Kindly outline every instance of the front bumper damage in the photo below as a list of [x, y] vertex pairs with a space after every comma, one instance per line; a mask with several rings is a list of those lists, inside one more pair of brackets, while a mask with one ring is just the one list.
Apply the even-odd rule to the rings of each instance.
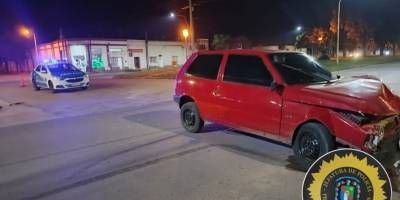
[[400, 192], [400, 126], [399, 115], [390, 117], [373, 124], [366, 125], [364, 128], [369, 134], [363, 147], [368, 150], [377, 160], [379, 160], [386, 169], [391, 179], [392, 183], [393, 190]]
[[379, 147], [379, 151], [373, 153], [373, 156], [382, 163], [382, 164], [386, 169], [390, 178], [391, 178], [392, 186], [394, 191], [400, 192], [400, 149], [399, 144], [400, 134], [397, 134], [396, 136], [391, 139], [385, 140], [382, 141]]

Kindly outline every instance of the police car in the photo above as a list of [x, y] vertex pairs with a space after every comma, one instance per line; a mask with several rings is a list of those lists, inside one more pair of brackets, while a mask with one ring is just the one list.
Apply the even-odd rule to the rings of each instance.
[[56, 62], [52, 62], [38, 65], [32, 73], [32, 85], [35, 90], [39, 90], [43, 88], [47, 88], [55, 92], [59, 90], [62, 90], [76, 88], [87, 89], [89, 86], [89, 79], [88, 75], [80, 70], [70, 63], [63, 61]]

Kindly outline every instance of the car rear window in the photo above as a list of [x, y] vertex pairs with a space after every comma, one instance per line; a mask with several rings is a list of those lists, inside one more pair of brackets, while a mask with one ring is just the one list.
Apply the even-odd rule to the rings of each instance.
[[188, 69], [186, 73], [195, 76], [210, 79], [217, 79], [220, 64], [222, 59], [222, 55], [198, 55], [196, 59], [193, 62]]
[[272, 76], [267, 69], [260, 57], [255, 56], [232, 55], [228, 57], [228, 61], [225, 68], [224, 76], [223, 80], [225, 81], [241, 83], [249, 84], [266, 86], [270, 86], [273, 80]]

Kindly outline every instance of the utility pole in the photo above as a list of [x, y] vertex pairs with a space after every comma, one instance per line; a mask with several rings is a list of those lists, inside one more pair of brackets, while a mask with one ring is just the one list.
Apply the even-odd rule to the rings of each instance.
[[34, 31], [32, 31], [33, 35], [34, 45], [36, 57], [36, 61], [37, 65], [39, 63], [38, 59], [39, 61], [39, 55], [37, 41], [36, 35]]
[[63, 49], [64, 51], [63, 45], [64, 47], [63, 42], [63, 35], [62, 30], [63, 29], [59, 28], [59, 39], [58, 43], [60, 58], [60, 60], [63, 60]]
[[337, 43], [336, 48], [337, 46], [336, 59], [336, 63], [339, 64], [339, 59], [340, 43], [340, 24], [341, 8], [341, 4], [342, 0], [339, 0], [338, 7], [338, 11], [337, 18], [338, 16], [337, 23]]
[[192, 52], [195, 48], [195, 36], [194, 31], [193, 18], [193, 14], [192, 14], [194, 9], [192, 4], [192, 0], [189, 0], [189, 14], [190, 26], [189, 30], [190, 28], [190, 42], [192, 44], [190, 44]]
[[145, 35], [145, 46], [146, 60], [146, 68], [148, 71], [149, 67], [149, 62], [148, 47], [148, 33], [146, 30]]

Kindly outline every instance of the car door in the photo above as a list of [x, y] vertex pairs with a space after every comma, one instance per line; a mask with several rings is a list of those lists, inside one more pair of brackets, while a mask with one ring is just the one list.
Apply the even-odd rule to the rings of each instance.
[[39, 65], [35, 70], [33, 74], [34, 77], [32, 78], [34, 79], [36, 84], [41, 87], [45, 87], [47, 86], [43, 72], [43, 66], [41, 65]]
[[210, 121], [219, 122], [220, 116], [218, 105], [216, 103], [216, 98], [212, 94], [215, 89], [217, 85], [217, 80], [221, 63], [223, 56], [222, 54], [199, 54], [190, 65], [187, 70], [184, 76], [184, 84], [189, 92], [188, 95], [194, 99], [199, 109], [201, 116], [206, 120]]
[[229, 55], [223, 69], [222, 83], [221, 81], [216, 92], [219, 99], [219, 104], [224, 105], [224, 116], [225, 124], [244, 130], [256, 130], [269, 135], [278, 137], [280, 126], [282, 103], [282, 97], [280, 93], [270, 87], [273, 82], [273, 78], [266, 65], [263, 59], [260, 55], [253, 55]]

